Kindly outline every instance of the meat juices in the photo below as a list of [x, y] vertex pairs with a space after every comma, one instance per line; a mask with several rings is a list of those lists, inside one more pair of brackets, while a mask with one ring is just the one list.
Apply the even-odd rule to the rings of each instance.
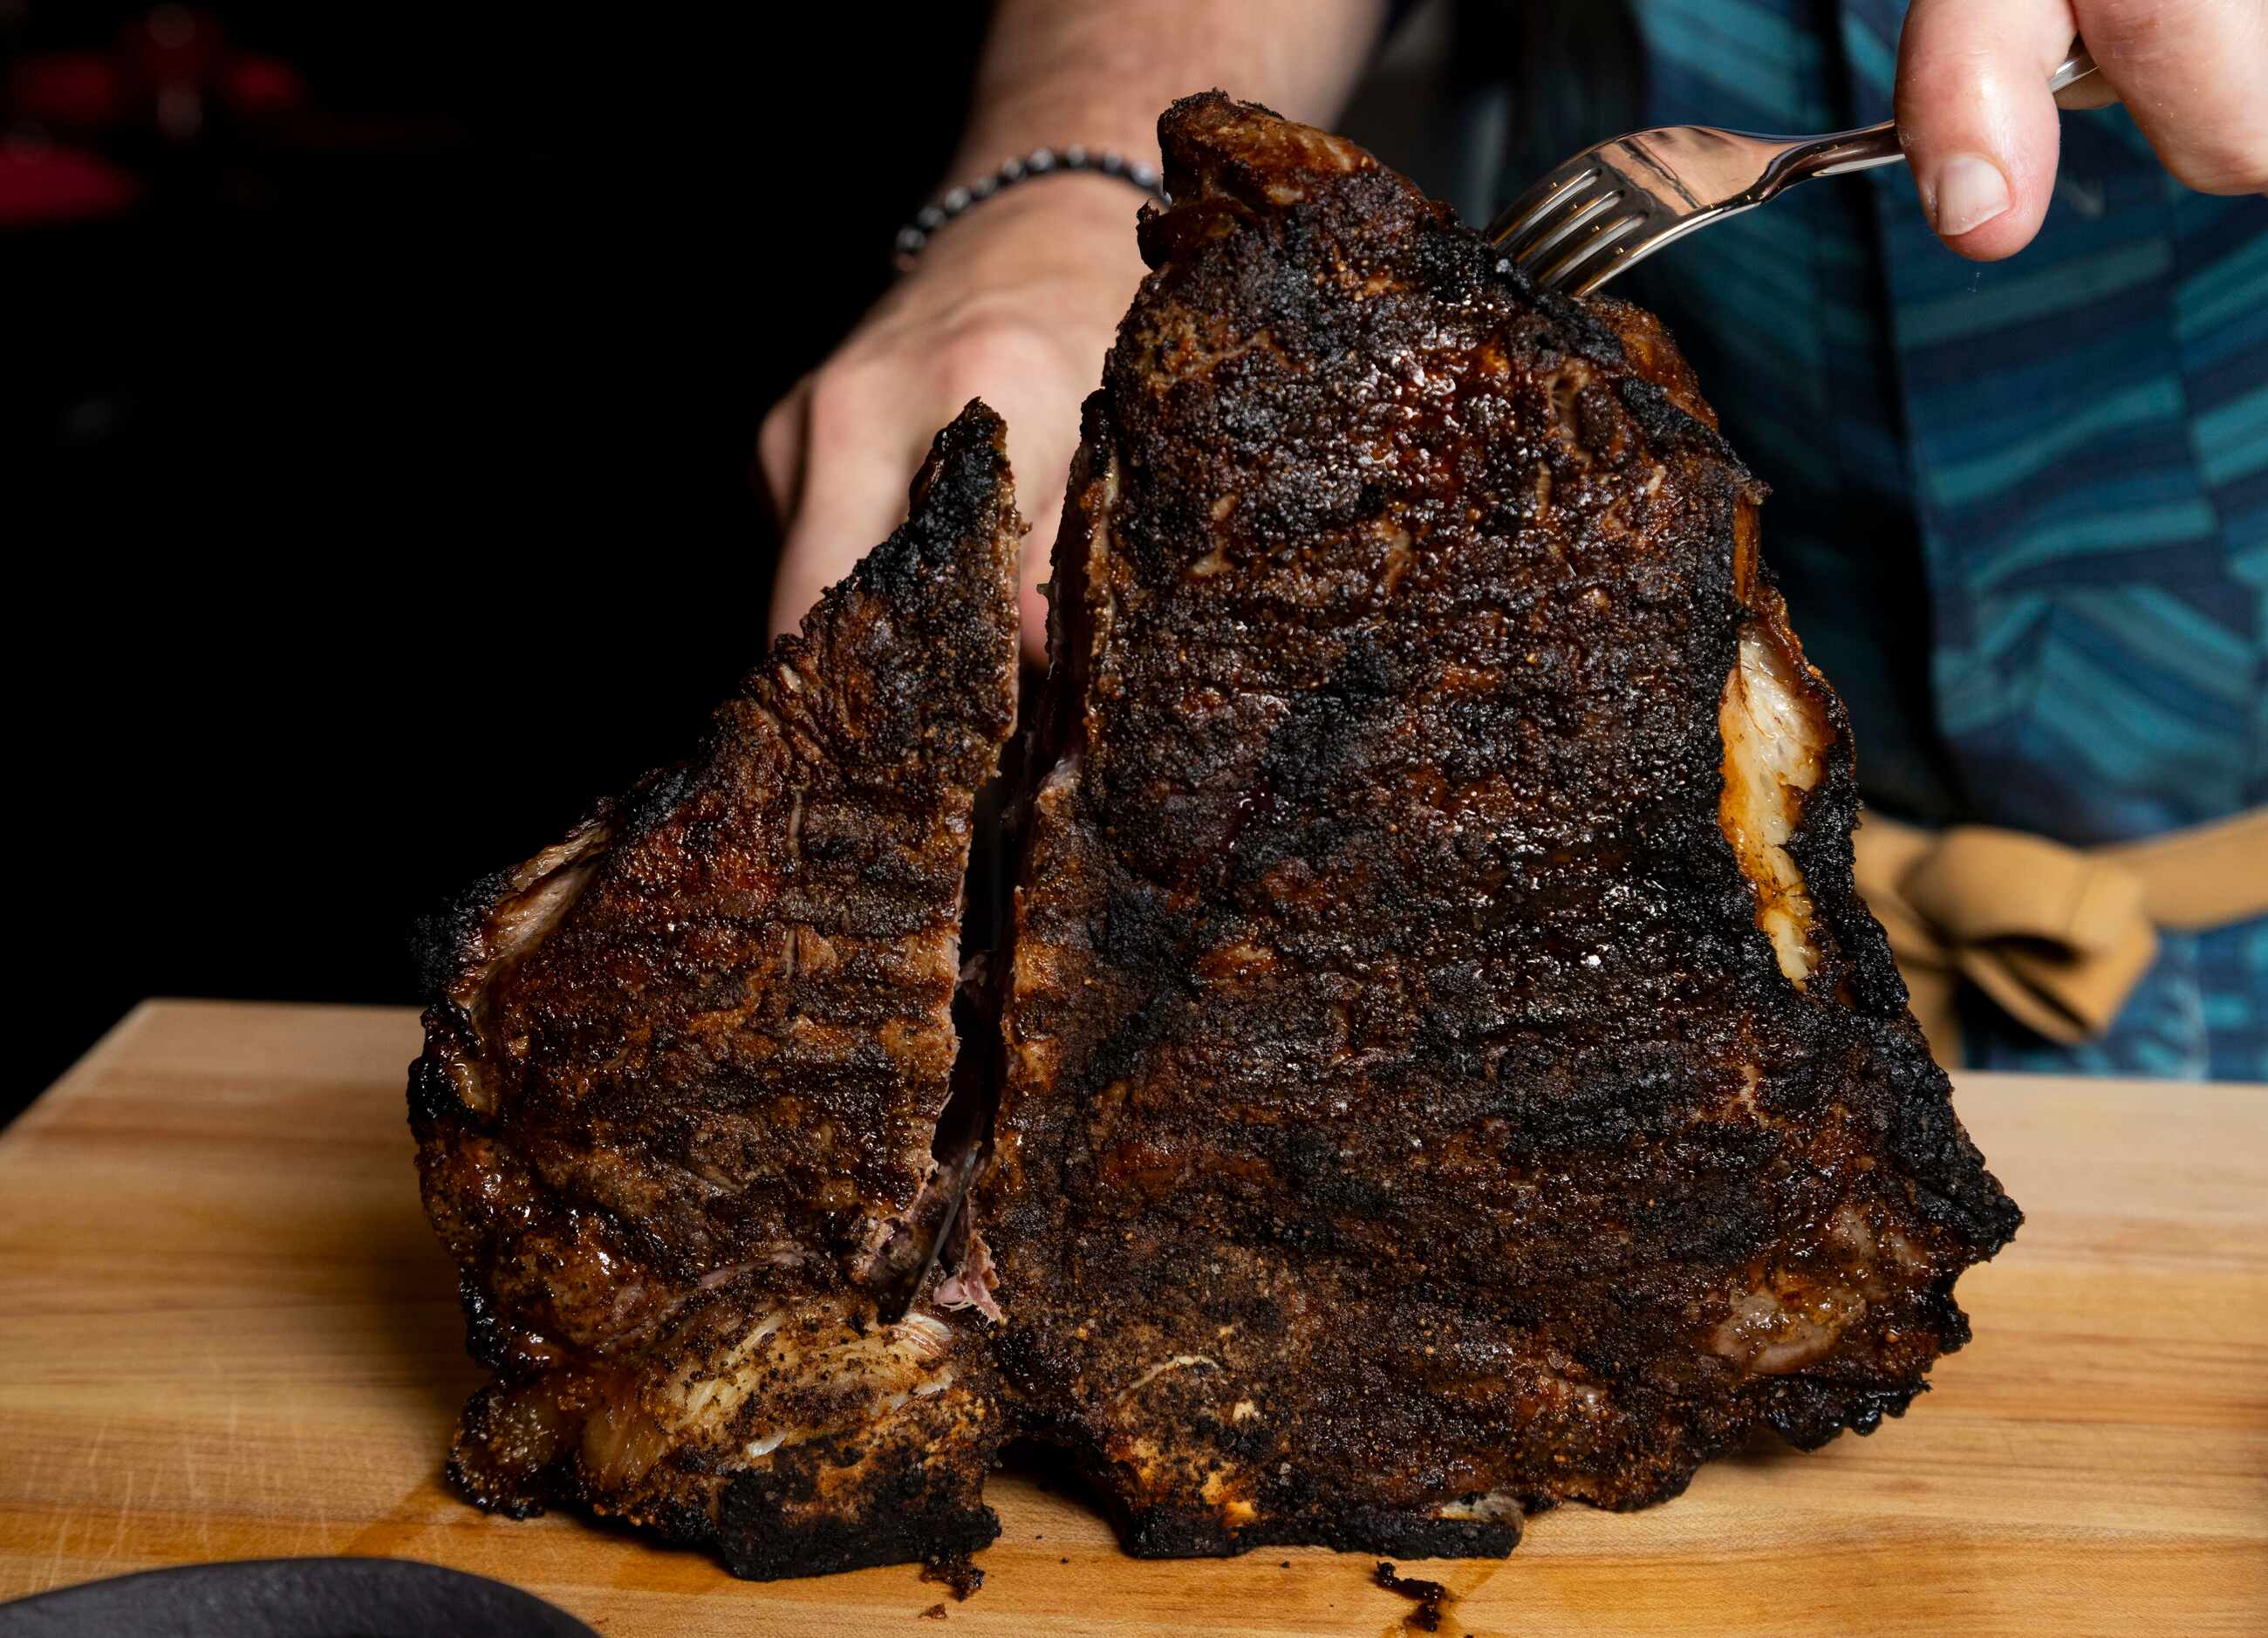
[[1951, 1291], [2021, 1221], [1964, 1134], [1851, 874], [1853, 760], [1843, 708], [1799, 648], [1756, 548], [1761, 486], [1730, 452], [1668, 334], [1638, 308], [1540, 294], [1476, 237], [1351, 143], [1214, 93], [1179, 102], [1160, 122], [1173, 208], [1143, 216], [1146, 280], [1091, 400], [1054, 562], [1051, 665], [1009, 810], [1018, 885], [1009, 938], [952, 1020], [962, 867], [1012, 710], [1015, 518], [996, 419], [976, 405], [939, 438], [911, 517], [721, 710], [709, 746], [467, 898], [436, 935], [427, 1049], [411, 1080], [429, 1211], [461, 1267], [474, 1351], [497, 1376], [469, 1405], [451, 1472], [475, 1500], [514, 1512], [568, 1500], [718, 1548], [736, 1573], [762, 1576], [967, 1554], [992, 1538], [982, 1473], [1013, 1434], [1067, 1450], [1141, 1555], [1216, 1554], [1300, 1542], [1405, 1557], [1505, 1554], [1528, 1511], [1569, 1499], [1628, 1508], [1676, 1495], [1700, 1463], [1769, 1427], [1804, 1448], [1902, 1413], [1968, 1327]]

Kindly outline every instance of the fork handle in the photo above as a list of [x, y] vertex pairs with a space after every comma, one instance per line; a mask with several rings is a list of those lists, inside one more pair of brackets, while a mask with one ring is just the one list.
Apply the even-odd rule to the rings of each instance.
[[[1774, 165], [1771, 180], [1781, 185], [1808, 179], [1852, 173], [1898, 161], [1904, 158], [1895, 121], [1823, 136], [1789, 149]], [[2050, 77], [2046, 87], [2051, 95], [2097, 72], [2097, 66], [2081, 41], [2074, 40], [2072, 53]]]
[[1900, 161], [1905, 158], [1895, 121], [1824, 136], [1791, 147], [1774, 163], [1771, 183], [1780, 185], [1816, 178], [1852, 173]]

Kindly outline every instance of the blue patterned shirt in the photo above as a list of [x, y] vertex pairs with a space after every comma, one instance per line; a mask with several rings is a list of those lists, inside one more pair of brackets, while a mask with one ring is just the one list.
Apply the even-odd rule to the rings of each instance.
[[[1808, 651], [1846, 697], [1868, 799], [1902, 818], [2013, 826], [2081, 845], [2143, 836], [2268, 803], [2268, 200], [2199, 195], [2170, 179], [2122, 108], [2066, 114], [2055, 199], [2037, 241], [2008, 262], [1974, 265], [1944, 248], [1928, 231], [1903, 166], [1806, 187], [1666, 251], [1616, 287], [1660, 312], [1690, 354], [1736, 446], [1775, 492], [1765, 510], [1765, 547]], [[1821, 132], [1889, 119], [1902, 6], [1896, 0], [1632, 0], [1624, 8], [1575, 2], [1559, 14], [1516, 108], [1522, 129], [1510, 177], [1530, 176], [1579, 147], [1631, 128], [1694, 122], [1758, 131]], [[2164, 933], [2161, 955], [2105, 1039], [2066, 1050], [2042, 1040], [1978, 1000], [1966, 1021], [1969, 1058], [1981, 1067], [2268, 1079], [2268, 921], [2198, 934]]]

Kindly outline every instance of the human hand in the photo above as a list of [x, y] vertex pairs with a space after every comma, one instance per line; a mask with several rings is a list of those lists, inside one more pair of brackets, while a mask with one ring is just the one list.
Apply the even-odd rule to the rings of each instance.
[[1134, 217], [1141, 199], [1125, 182], [1101, 176], [1067, 175], [1025, 184], [950, 224], [837, 349], [767, 415], [757, 444], [762, 477], [786, 527], [770, 619], [774, 633], [792, 629], [812, 603], [905, 518], [907, 486], [936, 431], [979, 395], [1005, 419], [1020, 510], [1033, 527], [1023, 551], [1021, 592], [1025, 651], [1043, 657], [1046, 607], [1036, 588], [1045, 577], [1085, 397], [1098, 385], [1104, 355], [1144, 270], [1135, 246]]
[[[2056, 110], [2123, 100], [2172, 175], [2204, 193], [2238, 194], [2268, 191], [2268, 0], [1913, 0], [1905, 19], [1896, 81], [1896, 117], [1926, 217], [1947, 245], [1972, 260], [1999, 260], [2029, 244], [2045, 214], [2056, 172], [2059, 128]], [[2052, 99], [2044, 88], [2049, 74], [2069, 53], [2074, 36], [2081, 36], [2101, 70]]]

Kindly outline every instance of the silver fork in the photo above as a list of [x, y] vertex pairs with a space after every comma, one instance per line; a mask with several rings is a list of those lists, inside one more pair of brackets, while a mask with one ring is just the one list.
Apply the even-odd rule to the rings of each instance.
[[[1809, 137], [1756, 136], [1697, 126], [1670, 127], [1629, 134], [1586, 150], [1551, 172], [1496, 217], [1485, 235], [1543, 287], [1585, 296], [1645, 258], [1699, 228], [1762, 204], [1796, 182], [1874, 168], [1904, 158], [1894, 121], [1854, 130]], [[2049, 91], [2057, 92], [2097, 71], [2083, 45], [2074, 40], [2073, 53], [2049, 77]]]

